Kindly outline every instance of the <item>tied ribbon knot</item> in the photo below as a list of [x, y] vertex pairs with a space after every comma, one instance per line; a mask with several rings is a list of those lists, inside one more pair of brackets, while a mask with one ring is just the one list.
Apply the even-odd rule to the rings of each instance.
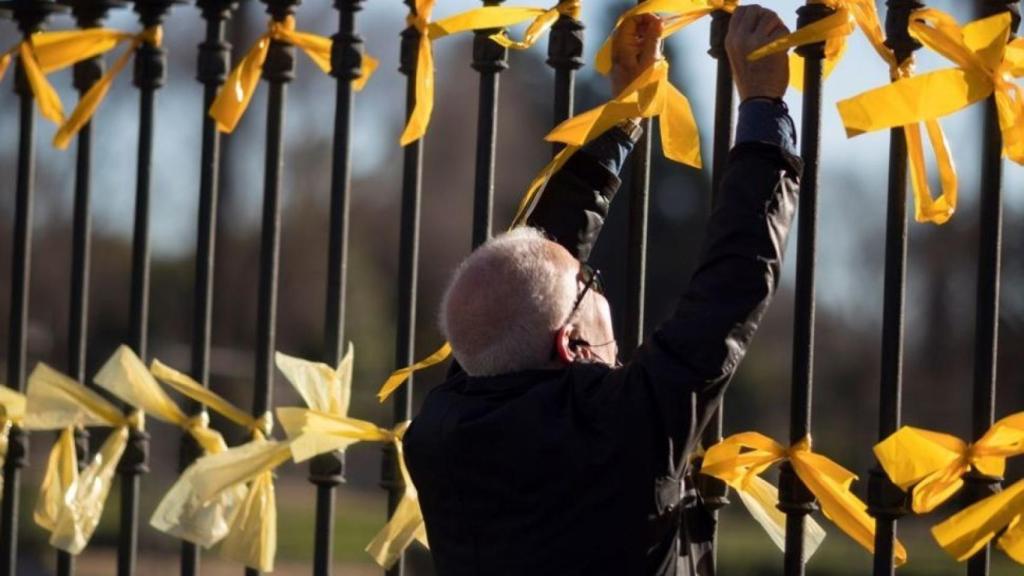
[[[905, 426], [875, 446], [875, 454], [893, 483], [905, 490], [912, 489], [912, 503], [914, 511], [920, 513], [929, 512], [953, 496], [964, 484], [963, 476], [973, 469], [988, 477], [1002, 477], [1008, 458], [1024, 454], [1024, 411], [997, 421], [978, 441], [969, 444], [951, 435]], [[1024, 481], [1020, 481], [1001, 492], [975, 503], [932, 528], [932, 533], [940, 546], [959, 561], [968, 559], [995, 537], [1001, 530], [1007, 529], [998, 542], [999, 547], [1018, 562], [1024, 563], [1024, 531], [1021, 524], [1021, 516], [1024, 511]]]
[[[287, 16], [283, 21], [270, 20], [266, 31], [232, 70], [209, 110], [209, 114], [215, 121], [218, 131], [226, 133], [232, 133], [248, 107], [263, 74], [263, 67], [272, 41], [282, 42], [296, 46], [304, 53], [327, 75], [332, 71], [331, 60], [332, 39], [310, 33], [297, 31], [294, 16]], [[361, 91], [379, 65], [378, 60], [364, 53], [361, 59], [361, 68], [358, 79], [353, 81], [352, 86], [355, 91]]]
[[[964, 484], [963, 476], [973, 469], [987, 476], [1001, 477], [1005, 471], [1006, 459], [1024, 453], [1024, 412], [995, 423], [978, 441], [969, 444], [952, 435], [905, 426], [875, 446], [874, 453], [891, 480], [904, 491], [911, 491], [913, 511], [920, 514], [930, 512], [954, 495]], [[1008, 424], [1019, 421], [1020, 429]]]
[[46, 79], [46, 75], [107, 52], [115, 47], [127, 35], [119, 31], [101, 28], [92, 29], [46, 32], [37, 32], [0, 55], [0, 80], [3, 77], [11, 61], [13, 54], [17, 53], [30, 88], [43, 116], [59, 126], [65, 121], [62, 103], [54, 88]]
[[[867, 507], [849, 488], [857, 476], [825, 456], [812, 452], [809, 436], [787, 448], [761, 433], [743, 432], [729, 437], [708, 449], [703, 462], [701, 472], [719, 478], [738, 490], [749, 490], [757, 485], [754, 479], [777, 462], [788, 461], [798, 477], [819, 502], [826, 517], [855, 541], [870, 552], [874, 552], [875, 521], [866, 511]], [[896, 541], [895, 558], [898, 566], [906, 562], [907, 554], [902, 544]]]
[[531, 23], [526, 30], [521, 41], [513, 41], [504, 30], [489, 37], [494, 41], [505, 48], [517, 50], [526, 50], [533, 46], [543, 34], [549, 30], [560, 17], [564, 16], [573, 20], [579, 20], [581, 9], [581, 0], [562, 0], [552, 8], [542, 11]]
[[144, 43], [157, 47], [161, 46], [163, 38], [162, 26], [151, 26], [136, 34], [131, 34], [113, 30], [98, 30], [103, 37], [101, 41], [108, 46], [104, 52], [112, 49], [122, 42], [129, 42], [128, 48], [117, 58], [111, 67], [81, 98], [69, 117], [60, 126], [53, 139], [53, 146], [62, 150], [67, 148], [71, 140], [91, 119], [107, 94], [114, 81], [127, 65], [138, 48]]
[[[489, 6], [466, 11], [435, 22], [431, 18], [437, 0], [416, 0], [415, 5], [406, 20], [407, 24], [419, 32], [414, 80], [415, 103], [400, 137], [400, 145], [405, 146], [419, 140], [426, 134], [434, 106], [434, 83], [435, 69], [432, 46], [434, 40], [462, 32], [508, 27], [532, 19], [543, 19], [548, 10], [540, 8]], [[506, 38], [500, 39], [501, 33], [490, 37], [499, 44], [512, 42]], [[535, 30], [536, 36], [543, 32]]]
[[351, 344], [336, 370], [325, 364], [292, 357], [279, 352], [275, 355], [276, 365], [305, 401], [309, 408], [283, 407], [277, 409], [277, 415], [285, 431], [293, 461], [300, 463], [322, 454], [344, 449], [358, 442], [389, 442], [394, 445], [400, 474], [405, 487], [402, 497], [392, 517], [366, 548], [376, 562], [388, 570], [400, 557], [403, 551], [416, 539], [427, 547], [425, 527], [418, 501], [418, 494], [405, 465], [402, 440], [409, 423], [404, 421], [392, 430], [383, 429], [370, 422], [349, 417], [348, 412], [354, 361], [354, 353]]
[[[1009, 41], [1011, 20], [1007, 12], [972, 22], [961, 28], [949, 14], [933, 9], [922, 9], [912, 13], [909, 28], [910, 35], [957, 66], [911, 77], [902, 75], [894, 82], [839, 102], [838, 107], [848, 135], [852, 137], [866, 132], [903, 126], [907, 135], [917, 207], [917, 220], [941, 223], [948, 219], [956, 204], [956, 179], [945, 139], [938, 127], [937, 120], [994, 94], [1003, 140], [1003, 154], [1018, 163], [1024, 163], [1024, 100], [1020, 87], [1011, 80], [1024, 76], [1024, 39]], [[944, 191], [943, 196], [933, 202], [929, 195], [918, 192], [924, 181], [923, 161], [920, 155], [920, 138], [917, 125], [924, 122], [936, 153]]]
[[[268, 439], [273, 428], [273, 416], [269, 411], [257, 416], [249, 414], [186, 375], [154, 359], [149, 370], [150, 378], [155, 379], [251, 432], [252, 440], [244, 445], [228, 449], [209, 450], [186, 470], [161, 501], [151, 519], [151, 525], [164, 532], [208, 548], [221, 541], [221, 556], [264, 572], [272, 571], [276, 552], [276, 499], [273, 482], [274, 470], [289, 459], [290, 453], [288, 443]], [[133, 371], [145, 370], [140, 361]], [[190, 419], [184, 418], [179, 425], [188, 425]]]
[[[25, 428], [29, 430], [62, 430], [60, 437], [51, 450], [34, 514], [35, 522], [51, 533], [50, 545], [74, 555], [80, 553], [89, 542], [101, 517], [117, 466], [126, 448], [130, 429], [144, 429], [144, 416], [139, 410], [126, 415], [109, 401], [84, 385], [40, 362], [29, 376], [26, 397]], [[95, 426], [115, 428], [81, 473], [78, 468], [74, 437], [74, 428]]]

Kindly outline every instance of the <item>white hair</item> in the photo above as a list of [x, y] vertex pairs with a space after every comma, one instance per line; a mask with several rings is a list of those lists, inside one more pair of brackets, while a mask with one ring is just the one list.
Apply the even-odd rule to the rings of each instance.
[[476, 376], [493, 375], [543, 367], [551, 361], [554, 344], [553, 334], [566, 322], [576, 297], [576, 272], [572, 256], [559, 245], [549, 240], [537, 228], [521, 227], [495, 237], [477, 249], [459, 265], [444, 295], [440, 316], [440, 328], [451, 344], [455, 358], [468, 374]]

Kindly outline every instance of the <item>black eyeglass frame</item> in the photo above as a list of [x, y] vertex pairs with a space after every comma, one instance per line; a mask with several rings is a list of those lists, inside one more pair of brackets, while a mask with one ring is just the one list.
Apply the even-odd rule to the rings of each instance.
[[585, 263], [581, 263], [579, 271], [577, 274], [577, 282], [583, 283], [583, 288], [578, 294], [564, 324], [568, 324], [578, 311], [587, 293], [592, 290], [599, 294], [604, 294], [604, 287], [600, 270], [596, 269]]

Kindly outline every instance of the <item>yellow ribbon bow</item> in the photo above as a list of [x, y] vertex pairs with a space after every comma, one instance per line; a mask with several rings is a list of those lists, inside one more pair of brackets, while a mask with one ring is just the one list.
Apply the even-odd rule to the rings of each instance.
[[[263, 67], [272, 41], [279, 41], [294, 45], [300, 49], [327, 75], [332, 71], [331, 56], [332, 40], [323, 36], [297, 31], [294, 16], [288, 16], [282, 21], [271, 20], [266, 31], [231, 72], [210, 108], [209, 115], [216, 120], [217, 129], [221, 132], [232, 133], [245, 112], [263, 74]], [[362, 90], [379, 64], [378, 60], [364, 53], [359, 77], [352, 85], [356, 91]]]
[[848, 134], [853, 135], [875, 130], [934, 120], [952, 113], [995, 94], [1005, 155], [1015, 162], [1024, 164], [1024, 94], [1012, 79], [1024, 76], [1024, 39], [1009, 40], [1011, 16], [1004, 13], [972, 22], [961, 28], [950, 15], [935, 9], [922, 9], [912, 13], [909, 31], [914, 38], [953, 62], [957, 66], [905, 79], [838, 103]]
[[581, 0], [562, 0], [553, 7], [540, 12], [527, 28], [521, 41], [513, 41], [504, 30], [489, 37], [494, 41], [507, 49], [526, 50], [533, 46], [540, 37], [552, 27], [561, 16], [566, 16], [574, 20], [580, 20]]
[[[21, 426], [25, 415], [26, 397], [21, 393], [0, 384], [0, 471], [3, 470], [9, 445], [9, 435], [12, 426], [16, 425]], [[0, 496], [3, 491], [3, 474], [0, 474]]]
[[932, 534], [941, 547], [959, 561], [967, 560], [992, 540], [1001, 531], [1006, 529], [997, 542], [998, 546], [1018, 563], [1024, 564], [1024, 479], [999, 492], [964, 509], [932, 528]]
[[973, 468], [988, 476], [1000, 477], [1004, 474], [1007, 458], [1024, 453], [1024, 429], [1014, 428], [1010, 423], [1017, 422], [1024, 424], [1024, 411], [996, 423], [976, 442], [969, 444], [951, 435], [905, 426], [875, 446], [874, 451], [881, 465], [893, 482], [905, 491], [912, 489], [912, 508], [917, 514], [930, 512], [954, 495], [964, 485], [963, 476]]
[[53, 138], [53, 146], [62, 150], [67, 148], [72, 138], [90, 121], [118, 75], [122, 72], [141, 43], [148, 43], [154, 46], [161, 46], [163, 33], [160, 25], [147, 28], [136, 34], [107, 29], [83, 30], [93, 33], [95, 37], [91, 39], [93, 46], [102, 53], [112, 49], [122, 42], [129, 42], [128, 48], [120, 55], [111, 67], [82, 97], [69, 117], [63, 122]]
[[[430, 22], [437, 0], [416, 0], [415, 9], [407, 18], [407, 25], [419, 31], [419, 39], [415, 72], [415, 106], [400, 137], [400, 145], [405, 146], [422, 138], [427, 131], [434, 104], [434, 79], [435, 71], [432, 48], [432, 41], [462, 32], [511, 26], [535, 18], [522, 44], [513, 42], [501, 34], [492, 35], [490, 39], [509, 47], [527, 47], [557, 18], [558, 10], [556, 6], [554, 18], [546, 15], [552, 11], [540, 8], [492, 6], [468, 10], [436, 22]], [[564, 4], [571, 4], [579, 0], [569, 0]], [[571, 8], [561, 8], [571, 13]], [[551, 22], [543, 24], [547, 17]], [[530, 41], [531, 30], [534, 37]]]
[[415, 540], [429, 548], [424, 521], [419, 505], [418, 493], [409, 474], [405, 461], [402, 439], [409, 425], [409, 421], [398, 424], [393, 430], [387, 430], [365, 421], [312, 409], [293, 407], [277, 408], [277, 415], [288, 436], [294, 461], [298, 463], [332, 450], [343, 449], [360, 441], [379, 442], [393, 442], [400, 472], [405, 488], [402, 497], [391, 518], [365, 549], [382, 568], [389, 569], [398, 560], [405, 549]]
[[[734, 488], [748, 490], [754, 485], [752, 480], [773, 464], [785, 460], [790, 462], [795, 473], [820, 503], [825, 516], [850, 537], [870, 552], [874, 552], [875, 521], [866, 511], [867, 506], [851, 492], [850, 485], [857, 476], [825, 456], [812, 452], [809, 437], [787, 448], [768, 437], [756, 432], [744, 432], [728, 437], [707, 450], [701, 472], [721, 479]], [[897, 564], [904, 564], [907, 558], [906, 549], [897, 540], [895, 555]]]
[[[141, 360], [129, 347], [121, 345], [94, 378], [94, 382], [127, 403], [155, 418], [179, 427], [194, 438], [205, 454], [214, 454], [228, 450], [222, 435], [209, 427], [209, 417], [205, 411], [193, 417], [187, 416], [163, 389]], [[177, 538], [183, 539], [208, 548], [224, 537], [228, 530], [228, 522], [245, 493], [237, 491], [228, 491], [211, 502], [165, 499], [152, 517], [150, 523], [156, 528]]]
[[204, 515], [212, 514], [217, 508], [216, 502], [222, 498], [222, 508], [229, 511], [237, 506], [237, 512], [223, 516], [229, 519], [226, 527], [218, 525], [216, 534], [209, 531], [198, 534], [196, 542], [208, 546], [221, 540], [221, 556], [264, 572], [272, 572], [276, 553], [276, 500], [273, 483], [273, 471], [291, 457], [288, 443], [268, 440], [273, 424], [270, 412], [255, 418], [203, 386], [188, 376], [154, 360], [149, 368], [153, 376], [170, 387], [252, 432], [253, 440], [243, 445], [199, 458], [183, 473], [165, 496], [154, 514], [153, 525], [162, 522], [172, 528], [179, 523], [183, 526], [213, 525]]
[[[44, 364], [39, 363], [28, 378], [24, 424], [27, 430], [62, 430], [61, 435], [51, 450], [34, 514], [35, 522], [51, 533], [50, 544], [71, 554], [78, 554], [86, 547], [101, 517], [116, 469], [129, 437], [129, 427], [143, 429], [144, 415], [138, 412], [126, 416], [115, 406], [97, 393]], [[74, 428], [95, 426], [112, 427], [113, 431], [85, 469], [79, 473], [74, 442]]]
[[[874, 0], [818, 0], [818, 2], [836, 10], [833, 14], [760, 47], [747, 57], [752, 61], [795, 47], [822, 42], [826, 43], [822, 73], [826, 79], [844, 55], [847, 47], [847, 38], [859, 27], [881, 58], [893, 69], [897, 64], [891, 52], [885, 44], [885, 38]], [[793, 53], [790, 57], [790, 85], [799, 90], [803, 90], [803, 58]]]
[[79, 62], [107, 52], [116, 46], [117, 40], [112, 40], [119, 32], [97, 28], [82, 30], [39, 32], [0, 55], [0, 79], [2, 79], [11, 61], [12, 55], [17, 51], [28, 81], [43, 116], [59, 125], [64, 123], [63, 106], [55, 90], [45, 77], [49, 73], [63, 69]]

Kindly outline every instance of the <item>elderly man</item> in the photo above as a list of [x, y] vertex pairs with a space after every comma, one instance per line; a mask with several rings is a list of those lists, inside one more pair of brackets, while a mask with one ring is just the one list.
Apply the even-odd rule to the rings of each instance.
[[[700, 572], [692, 558], [682, 559], [682, 481], [700, 434], [744, 354], [779, 280], [782, 256], [795, 205], [800, 164], [794, 153], [795, 129], [781, 100], [789, 80], [785, 54], [748, 63], [746, 54], [788, 31], [775, 13], [753, 5], [736, 9], [728, 29], [727, 47], [741, 101], [736, 138], [696, 271], [673, 316], [661, 325], [624, 366], [619, 366], [608, 303], [601, 293], [600, 277], [585, 264], [619, 184], [617, 173], [640, 132], [638, 121], [622, 123], [580, 151], [553, 177], [525, 227], [497, 237], [475, 251], [458, 268], [444, 299], [440, 320], [457, 362], [446, 382], [431, 391], [405, 440], [408, 467], [418, 490], [435, 565], [440, 576], [673, 575]], [[650, 14], [627, 21], [614, 41], [613, 89], [620, 90], [660, 56], [661, 20]]]

